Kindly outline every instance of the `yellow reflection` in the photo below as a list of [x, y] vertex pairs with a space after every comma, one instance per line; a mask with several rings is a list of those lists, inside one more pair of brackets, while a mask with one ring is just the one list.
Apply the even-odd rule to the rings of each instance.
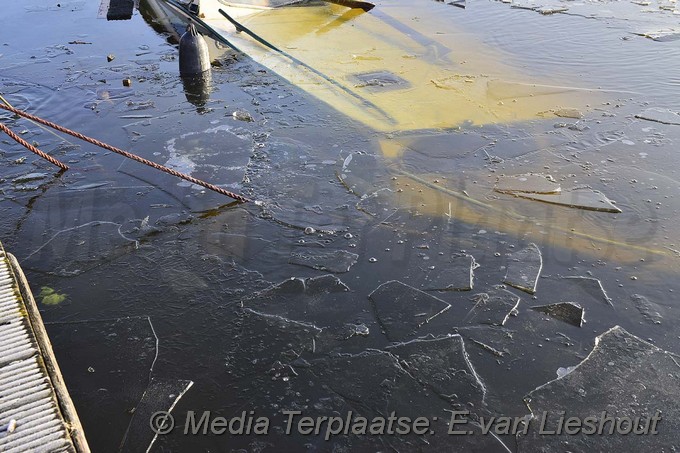
[[[581, 109], [594, 100], [592, 92], [572, 88], [554, 87], [519, 72], [513, 67], [503, 62], [503, 56], [448, 23], [447, 34], [439, 34], [422, 25], [429, 20], [414, 21], [407, 18], [408, 9], [377, 8], [369, 13], [361, 13], [335, 5], [278, 8], [261, 11], [221, 7], [248, 28], [294, 58], [296, 62], [259, 43], [244, 33], [235, 33], [232, 26], [215, 11], [205, 19], [212, 26], [220, 30], [240, 48], [254, 59], [348, 116], [378, 131], [402, 131], [449, 128], [468, 122], [478, 125], [535, 119], [540, 114], [563, 108]], [[418, 13], [436, 14], [437, 8], [429, 8]], [[309, 66], [322, 74], [310, 71]]]

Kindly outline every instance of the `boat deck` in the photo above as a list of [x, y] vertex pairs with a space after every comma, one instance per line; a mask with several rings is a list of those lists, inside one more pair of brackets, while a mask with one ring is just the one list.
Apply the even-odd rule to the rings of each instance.
[[90, 452], [82, 428], [62, 378], [38, 310], [23, 273], [16, 259], [11, 255], [6, 253], [0, 243], [0, 452]]

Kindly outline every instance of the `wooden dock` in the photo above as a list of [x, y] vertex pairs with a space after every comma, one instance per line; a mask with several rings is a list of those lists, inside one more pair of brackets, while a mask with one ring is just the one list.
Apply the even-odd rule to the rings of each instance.
[[84, 453], [90, 451], [74, 406], [64, 383], [38, 309], [24, 275], [16, 259], [11, 255], [6, 253], [0, 243], [0, 451], [7, 453], [14, 452], [67, 452]]

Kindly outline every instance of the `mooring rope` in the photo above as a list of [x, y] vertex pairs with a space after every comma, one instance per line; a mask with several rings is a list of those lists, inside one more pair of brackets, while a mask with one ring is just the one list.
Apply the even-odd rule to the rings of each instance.
[[[213, 191], [227, 196], [244, 203], [251, 200], [241, 195], [228, 191], [213, 184], [206, 182], [143, 158], [98, 140], [77, 132], [36, 116], [7, 105], [0, 104], [0, 108], [7, 110], [28, 119], [32, 120], [100, 147], [106, 149], [164, 172], [201, 186]], [[15, 137], [23, 141], [22, 145], [28, 145], [35, 149], [27, 148], [34, 152], [38, 151], [39, 155], [62, 168], [69, 168], [68, 167], [43, 153], [17, 136]], [[4, 126], [0, 125], [5, 132], [11, 136], [12, 132]]]
[[53, 164], [57, 166], [63, 170], [68, 170], [69, 168], [67, 165], [52, 157], [45, 153], [26, 141], [3, 124], [0, 123], [0, 130], [4, 132], [11, 138], [23, 146], [30, 151], [34, 153]]

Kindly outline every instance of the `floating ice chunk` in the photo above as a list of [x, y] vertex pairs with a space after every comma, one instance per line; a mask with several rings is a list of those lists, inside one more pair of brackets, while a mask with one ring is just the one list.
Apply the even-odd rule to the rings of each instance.
[[[149, 451], [159, 435], [152, 429], [148, 429], [151, 422], [157, 431], [162, 431], [171, 427], [170, 413], [178, 401], [192, 386], [193, 382], [189, 380], [162, 380], [153, 378], [139, 403], [135, 408], [134, 413], [127, 430], [120, 449], [121, 453], [130, 452]], [[159, 416], [160, 413], [168, 414]]]
[[[528, 428], [528, 433], [518, 437], [519, 452], [585, 451], [621, 451], [640, 452], [665, 450], [664, 446], [677, 445], [680, 428], [680, 406], [676, 403], [680, 397], [680, 357], [652, 345], [616, 326], [595, 339], [595, 345], [591, 353], [568, 374], [534, 389], [524, 399], [533, 416]], [[558, 434], [556, 429], [560, 415], [585, 421], [587, 417], [595, 417], [595, 430], [602, 426], [602, 432], [589, 435], [584, 424], [577, 430], [563, 430]], [[612, 421], [604, 421], [608, 416]], [[637, 428], [638, 434], [633, 434]]]
[[583, 114], [577, 109], [571, 108], [562, 108], [552, 111], [556, 116], [564, 118], [580, 119], [583, 118]]
[[30, 182], [44, 179], [48, 177], [49, 176], [45, 173], [30, 173], [25, 175], [17, 177], [11, 181], [15, 184], [18, 184]]
[[390, 341], [400, 341], [414, 334], [423, 325], [450, 308], [449, 304], [442, 300], [398, 281], [389, 281], [381, 285], [369, 295], [380, 323], [384, 329], [386, 335]]
[[465, 318], [469, 323], [484, 324], [502, 326], [506, 323], [509, 317], [517, 308], [521, 299], [511, 292], [501, 289], [497, 289], [484, 293], [477, 294], [475, 298], [477, 302]]
[[543, 15], [550, 15], [558, 13], [566, 12], [569, 8], [562, 6], [541, 6], [543, 7], [536, 8], [535, 11], [536, 11]]
[[[674, 41], [680, 39], [680, 31], [672, 29], [665, 29], [649, 32], [639, 32], [633, 34], [651, 39], [655, 41], [664, 42], [670, 41]], [[671, 5], [671, 9], [673, 8]]]
[[358, 209], [372, 216], [377, 217], [388, 215], [396, 210], [392, 207], [395, 205], [393, 191], [389, 189], [381, 189], [371, 194], [363, 196], [361, 200], [356, 205]]
[[471, 255], [467, 254], [453, 254], [448, 260], [428, 272], [422, 285], [424, 290], [450, 291], [467, 291], [472, 290], [474, 283], [474, 270], [479, 266]]
[[520, 192], [527, 193], [550, 194], [559, 193], [561, 189], [560, 185], [549, 175], [529, 173], [530, 174], [512, 175], [513, 176], [505, 175], [499, 177], [494, 188], [495, 192], [506, 193], [513, 193]]
[[447, 337], [428, 339], [419, 339], [386, 348], [387, 351], [397, 356], [402, 367], [419, 382], [431, 388], [439, 395], [446, 399], [455, 401], [458, 395], [478, 395], [475, 399], [479, 401], [483, 400], [486, 389], [484, 385], [469, 360], [462, 337], [458, 335], [452, 335]]
[[635, 114], [636, 118], [671, 125], [680, 125], [680, 113], [666, 109], [656, 108], [650, 108], [645, 110], [641, 113], [636, 115]]
[[572, 302], [560, 302], [560, 303], [531, 307], [532, 309], [546, 314], [552, 317], [563, 321], [578, 327], [581, 327], [584, 321], [584, 309], [579, 304]]
[[623, 212], [609, 200], [602, 192], [587, 188], [577, 188], [579, 189], [566, 190], [556, 194], [532, 194], [516, 192], [513, 194], [518, 197], [580, 209], [616, 213]]
[[301, 253], [292, 253], [288, 263], [303, 266], [318, 270], [336, 273], [344, 273], [349, 271], [351, 267], [356, 263], [359, 255], [342, 250], [336, 250], [331, 252], [325, 252], [308, 251]]
[[565, 376], [571, 372], [577, 367], [575, 366], [571, 366], [569, 367], [561, 367], [557, 369], [556, 373], [558, 377], [559, 378], [560, 378]]
[[536, 244], [531, 243], [528, 247], [510, 254], [506, 275], [503, 282], [513, 287], [531, 294], [536, 292], [537, 283], [543, 266], [542, 257], [540, 250]]
[[[551, 293], [552, 299], [566, 297], [572, 300], [576, 300], [583, 305], [591, 302], [600, 303], [604, 303], [613, 307], [612, 301], [604, 289], [600, 280], [592, 277], [576, 276], [566, 276], [555, 279], [551, 279], [553, 284]], [[558, 301], [564, 301], [563, 299]]]
[[660, 307], [655, 303], [651, 302], [647, 297], [637, 294], [631, 296], [633, 303], [638, 310], [647, 321], [654, 324], [661, 324], [663, 318], [659, 311]]

